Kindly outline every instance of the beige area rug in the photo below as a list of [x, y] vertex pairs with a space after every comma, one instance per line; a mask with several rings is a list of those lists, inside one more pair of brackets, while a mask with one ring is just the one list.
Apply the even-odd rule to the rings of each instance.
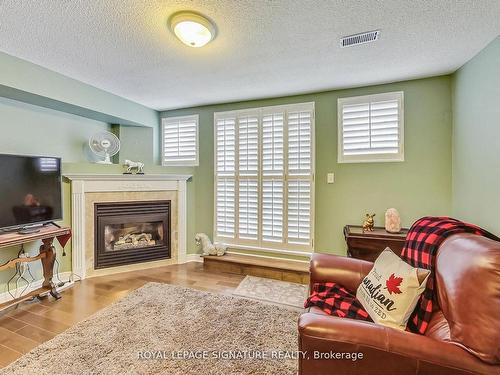
[[0, 374], [79, 374], [224, 374], [297, 374], [297, 363], [295, 359], [279, 359], [280, 353], [298, 351], [297, 328], [298, 311], [242, 298], [209, 293], [167, 284], [149, 283], [126, 297], [36, 348], [0, 372]]
[[246, 276], [233, 293], [233, 294], [257, 300], [265, 301], [283, 305], [287, 305], [299, 308], [303, 308], [307, 295], [308, 288], [307, 285], [270, 279], [251, 276]]

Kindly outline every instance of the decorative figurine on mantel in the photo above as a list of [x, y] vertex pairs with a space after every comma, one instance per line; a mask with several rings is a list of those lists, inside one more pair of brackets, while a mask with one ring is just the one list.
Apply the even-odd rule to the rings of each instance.
[[140, 175], [144, 174], [144, 168], [145, 164], [141, 162], [136, 162], [129, 160], [125, 160], [124, 166], [126, 167], [126, 171], [122, 174], [133, 174], [132, 170], [136, 170], [136, 173], [134, 174], [138, 174]]
[[385, 214], [385, 228], [387, 232], [392, 233], [400, 233], [401, 229], [401, 221], [399, 212], [394, 208], [388, 208]]
[[374, 221], [373, 217], [377, 215], [375, 214], [369, 214], [367, 213], [364, 221], [362, 225], [363, 231], [364, 232], [372, 232], [374, 228]]
[[196, 244], [202, 246], [202, 256], [213, 255], [220, 256], [224, 255], [227, 249], [226, 245], [219, 243], [212, 244], [210, 238], [204, 233], [197, 233], [195, 236], [195, 240]]

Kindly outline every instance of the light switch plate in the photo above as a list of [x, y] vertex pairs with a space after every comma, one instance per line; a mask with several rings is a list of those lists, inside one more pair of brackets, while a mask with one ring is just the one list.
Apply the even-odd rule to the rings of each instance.
[[327, 173], [327, 183], [329, 184], [333, 184], [335, 179], [334, 177], [334, 173]]

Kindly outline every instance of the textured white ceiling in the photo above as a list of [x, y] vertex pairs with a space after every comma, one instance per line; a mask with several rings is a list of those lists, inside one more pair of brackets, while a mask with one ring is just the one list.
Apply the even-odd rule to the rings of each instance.
[[[460, 67], [500, 33], [500, 0], [439, 0], [331, 1], [277, 0], [198, 0], [188, 1], [172, 0], [0, 0], [0, 50], [158, 110], [349, 87], [368, 85], [449, 73]], [[218, 29], [217, 38], [203, 49], [187, 48], [175, 38], [166, 26], [168, 16], [179, 10], [197, 10], [214, 20]], [[374, 43], [343, 49], [339, 49], [339, 37], [375, 29], [381, 29], [380, 40]]]

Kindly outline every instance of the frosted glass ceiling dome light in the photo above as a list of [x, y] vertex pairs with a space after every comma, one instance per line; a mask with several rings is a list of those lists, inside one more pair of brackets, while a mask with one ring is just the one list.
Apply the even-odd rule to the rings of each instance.
[[214, 39], [216, 31], [214, 24], [204, 17], [196, 13], [190, 12], [180, 12], [174, 14], [171, 18], [169, 23], [172, 31], [181, 42], [191, 47], [202, 47]]

